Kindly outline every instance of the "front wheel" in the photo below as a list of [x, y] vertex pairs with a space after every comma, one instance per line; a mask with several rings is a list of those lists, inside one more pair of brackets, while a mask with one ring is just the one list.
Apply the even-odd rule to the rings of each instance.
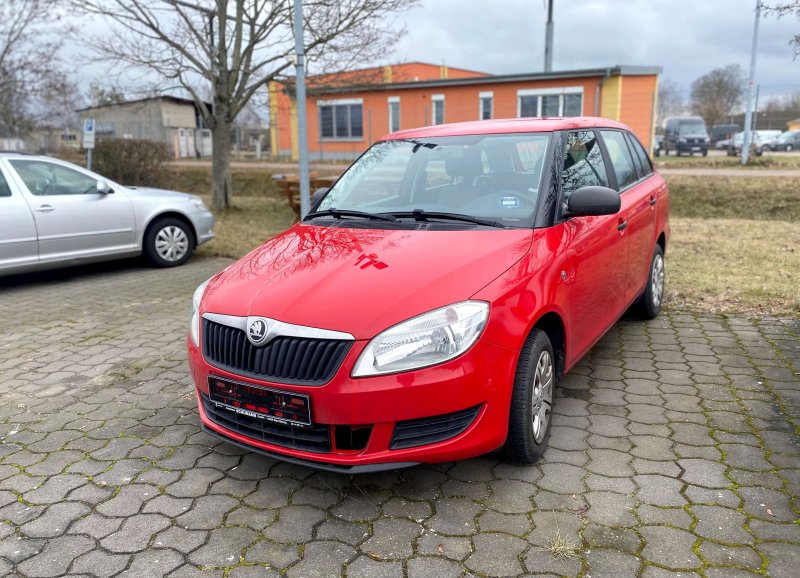
[[557, 377], [555, 359], [552, 346], [546, 333], [535, 328], [529, 336], [520, 354], [513, 388], [509, 420], [508, 435], [502, 451], [504, 458], [510, 462], [521, 464], [532, 464], [539, 460], [546, 450], [550, 435], [554, 393]]
[[634, 305], [635, 310], [642, 317], [646, 319], [654, 319], [660, 312], [663, 301], [665, 289], [665, 269], [664, 252], [661, 246], [657, 244], [655, 248], [651, 262], [647, 283], [645, 290]]
[[194, 234], [190, 227], [179, 219], [168, 217], [157, 220], [148, 227], [144, 240], [143, 252], [150, 262], [159, 267], [175, 267], [183, 264], [190, 258], [194, 248]]
[[791, 152], [793, 149], [794, 148], [793, 145], [789, 144], [785, 146], [784, 150], [787, 152]]

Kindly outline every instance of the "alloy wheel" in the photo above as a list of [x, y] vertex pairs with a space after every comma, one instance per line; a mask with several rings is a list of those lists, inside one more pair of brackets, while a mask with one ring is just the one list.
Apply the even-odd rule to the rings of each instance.
[[653, 261], [652, 272], [651, 289], [653, 304], [657, 307], [660, 305], [663, 297], [665, 281], [665, 274], [664, 261], [662, 255], [657, 254]]
[[554, 381], [553, 360], [549, 351], [545, 350], [541, 352], [537, 363], [533, 382], [532, 395], [533, 421], [532, 425], [534, 438], [537, 444], [542, 442], [548, 429], [553, 402], [553, 387]]

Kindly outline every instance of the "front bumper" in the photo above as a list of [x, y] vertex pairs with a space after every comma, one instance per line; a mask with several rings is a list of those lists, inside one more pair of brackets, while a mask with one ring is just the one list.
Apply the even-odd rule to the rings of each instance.
[[191, 214], [190, 217], [196, 233], [198, 246], [213, 239], [215, 235], [213, 231], [213, 227], [215, 223], [215, 216], [209, 211], [205, 210]]
[[676, 143], [675, 148], [676, 151], [685, 152], [700, 152], [709, 150], [710, 146], [709, 143]]
[[[271, 383], [237, 375], [209, 365], [191, 341], [187, 339], [190, 370], [197, 389], [197, 400], [204, 430], [227, 441], [273, 457], [333, 471], [353, 473], [405, 467], [419, 463], [431, 463], [466, 459], [498, 449], [506, 440], [511, 393], [518, 352], [480, 340], [462, 356], [443, 364], [414, 371], [353, 379], [349, 373], [367, 341], [357, 341], [332, 379], [322, 386], [303, 386]], [[335, 440], [336, 426], [368, 427], [372, 429], [363, 450], [339, 449], [334, 441], [329, 452], [305, 451], [256, 439], [219, 425], [204, 409], [203, 399], [209, 396], [208, 379], [210, 375], [310, 396], [313, 425], [329, 427], [331, 439]], [[461, 411], [476, 406], [481, 407], [468, 427], [450, 439], [419, 446], [390, 449], [397, 422], [427, 418]]]

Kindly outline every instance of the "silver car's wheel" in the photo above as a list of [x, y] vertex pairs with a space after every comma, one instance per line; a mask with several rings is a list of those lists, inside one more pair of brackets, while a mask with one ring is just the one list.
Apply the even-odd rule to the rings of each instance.
[[548, 350], [543, 350], [539, 357], [535, 371], [532, 392], [533, 424], [532, 424], [534, 439], [537, 444], [541, 444], [549, 425], [550, 415], [552, 411], [553, 393], [553, 378], [554, 374], [552, 356]]
[[148, 228], [143, 243], [143, 251], [146, 257], [155, 265], [162, 267], [171, 267], [180, 265], [187, 261], [191, 255], [195, 245], [194, 234], [190, 225], [176, 218], [166, 217], [152, 223]]
[[189, 240], [186, 234], [181, 228], [174, 226], [166, 226], [159, 230], [156, 235], [155, 246], [157, 252], [164, 260], [172, 262], [178, 261], [185, 256], [189, 246]]

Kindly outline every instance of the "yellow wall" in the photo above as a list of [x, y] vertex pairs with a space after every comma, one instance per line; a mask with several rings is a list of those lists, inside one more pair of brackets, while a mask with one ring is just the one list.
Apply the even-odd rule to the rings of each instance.
[[611, 76], [603, 81], [601, 96], [601, 107], [600, 116], [619, 121], [621, 116], [623, 83], [623, 76]]

